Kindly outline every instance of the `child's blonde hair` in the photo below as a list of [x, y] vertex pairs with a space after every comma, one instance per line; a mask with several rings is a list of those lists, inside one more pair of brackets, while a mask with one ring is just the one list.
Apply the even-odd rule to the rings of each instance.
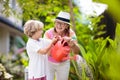
[[28, 20], [24, 25], [24, 32], [28, 37], [32, 37], [34, 34], [36, 32], [44, 27], [44, 25], [41, 21], [33, 20]]

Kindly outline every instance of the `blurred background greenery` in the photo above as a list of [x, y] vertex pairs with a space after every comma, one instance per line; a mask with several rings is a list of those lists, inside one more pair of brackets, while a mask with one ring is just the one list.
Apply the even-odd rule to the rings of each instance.
[[[108, 5], [108, 8], [101, 15], [97, 16], [84, 16], [85, 18], [84, 20], [81, 11], [80, 13], [80, 9], [74, 2], [75, 0], [26, 0], [17, 0], [23, 11], [23, 14], [18, 16], [22, 21], [23, 19], [23, 25], [27, 20], [31, 19], [35, 19], [43, 21], [45, 25], [44, 31], [52, 27], [54, 27], [54, 20], [59, 11], [67, 11], [71, 13], [71, 24], [72, 24], [71, 28], [76, 32], [81, 52], [80, 53], [80, 54], [86, 62], [81, 63], [78, 66], [75, 61], [71, 60], [71, 67], [69, 76], [69, 80], [120, 80], [119, 73], [120, 75], [120, 67], [119, 69], [120, 61], [120, 23], [119, 25], [120, 19], [120, 9], [119, 11], [120, 4], [120, 0], [93, 0], [94, 2], [101, 3]], [[28, 58], [25, 50], [24, 49], [27, 39], [26, 35], [21, 38], [24, 40], [17, 39], [16, 41], [19, 45], [17, 46], [20, 46], [20, 49], [23, 49], [20, 53], [15, 55], [12, 52], [7, 55], [8, 56], [0, 54], [0, 63], [2, 63], [6, 69], [6, 71], [13, 75], [13, 80], [24, 80], [24, 70], [25, 68], [28, 64]], [[10, 0], [0, 0], [0, 2], [4, 2], [5, 8], [4, 13], [9, 16], [9, 14], [8, 10], [10, 9], [7, 2]], [[86, 69], [88, 66], [91, 71], [91, 74], [93, 78], [92, 77], [88, 75], [88, 71]], [[81, 65], [85, 63], [87, 66], [79, 66]], [[1, 75], [0, 79], [2, 79]], [[7, 79], [5, 80], [9, 80], [11, 79]]]

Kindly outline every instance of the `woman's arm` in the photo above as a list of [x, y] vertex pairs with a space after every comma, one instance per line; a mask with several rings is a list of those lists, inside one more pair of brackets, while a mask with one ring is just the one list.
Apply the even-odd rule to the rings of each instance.
[[77, 41], [71, 39], [69, 43], [70, 46], [73, 53], [78, 54], [79, 54], [80, 50], [79, 46], [77, 42]]

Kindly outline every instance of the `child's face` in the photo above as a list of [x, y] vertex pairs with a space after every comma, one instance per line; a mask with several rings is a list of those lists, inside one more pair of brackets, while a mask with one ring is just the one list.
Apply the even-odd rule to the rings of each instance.
[[38, 39], [42, 37], [43, 29], [44, 28], [40, 28], [36, 33], [35, 31], [34, 37], [35, 35], [36, 39]]

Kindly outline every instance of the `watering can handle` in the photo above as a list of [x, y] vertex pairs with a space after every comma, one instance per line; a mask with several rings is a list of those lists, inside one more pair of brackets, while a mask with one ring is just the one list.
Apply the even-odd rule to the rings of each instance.
[[63, 38], [61, 41], [62, 46], [64, 46], [65, 43], [67, 43]]

